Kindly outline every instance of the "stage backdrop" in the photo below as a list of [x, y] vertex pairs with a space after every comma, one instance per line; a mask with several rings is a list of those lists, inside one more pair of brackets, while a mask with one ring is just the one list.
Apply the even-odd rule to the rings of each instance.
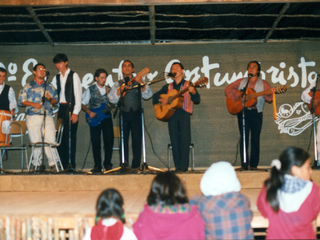
[[[192, 138], [195, 148], [195, 167], [208, 167], [211, 163], [224, 160], [234, 163], [237, 157], [239, 136], [236, 116], [230, 114], [226, 107], [224, 89], [230, 83], [246, 75], [246, 67], [249, 61], [256, 60], [261, 63], [262, 75], [272, 86], [286, 85], [288, 89], [287, 93], [276, 95], [278, 120], [274, 121], [272, 104], [266, 104], [263, 113], [264, 117], [261, 138], [261, 150], [260, 165], [269, 165], [272, 159], [277, 158], [279, 154], [285, 147], [293, 145], [306, 148], [311, 144], [309, 151], [313, 156], [313, 141], [311, 137], [311, 116], [306, 105], [301, 102], [301, 93], [311, 82], [316, 80], [319, 71], [320, 57], [319, 42], [297, 43], [287, 43], [235, 43], [197, 44], [136, 45], [96, 45], [44, 46], [40, 45], [20, 46], [0, 46], [1, 57], [0, 64], [8, 70], [7, 83], [13, 87], [17, 97], [22, 86], [33, 79], [32, 68], [37, 62], [44, 63], [50, 75], [47, 81], [51, 82], [57, 72], [52, 60], [56, 53], [66, 53], [69, 59], [69, 67], [78, 73], [81, 79], [83, 91], [94, 82], [93, 75], [97, 68], [105, 68], [109, 74], [107, 83], [111, 85], [121, 77], [121, 64], [123, 60], [130, 59], [134, 64], [137, 73], [147, 66], [150, 70], [150, 74], [145, 78], [146, 83], [157, 79], [157, 74], [168, 72], [173, 61], [181, 61], [185, 68], [185, 78], [194, 82], [204, 75], [210, 79], [207, 88], [199, 90], [202, 102], [194, 107], [194, 112], [191, 118]], [[144, 101], [146, 148], [146, 160], [149, 165], [157, 167], [165, 167], [167, 160], [167, 147], [169, 140], [167, 123], [161, 122], [155, 118], [152, 101]], [[76, 154], [77, 169], [84, 165], [86, 169], [93, 167], [93, 156], [90, 148], [85, 164], [84, 162], [90, 143], [89, 127], [85, 121], [84, 112], [80, 112]], [[8, 161], [4, 163], [4, 168], [20, 168], [19, 153], [10, 152]], [[153, 92], [159, 90], [167, 81], [164, 81], [150, 85]], [[114, 166], [119, 166], [119, 152], [114, 152], [113, 160]], [[17, 119], [24, 119], [24, 109], [20, 107]], [[118, 115], [114, 119], [114, 125], [118, 125]], [[239, 155], [236, 165], [240, 164]], [[133, 155], [130, 151], [130, 162]], [[114, 145], [118, 145], [117, 139]]]

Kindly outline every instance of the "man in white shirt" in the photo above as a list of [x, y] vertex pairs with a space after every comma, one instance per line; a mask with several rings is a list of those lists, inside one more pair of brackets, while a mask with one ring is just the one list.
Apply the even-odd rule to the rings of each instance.
[[[68, 60], [67, 56], [63, 53], [59, 53], [54, 57], [53, 62], [59, 72], [55, 77], [57, 85], [57, 89], [59, 102], [59, 107], [58, 118], [64, 118], [64, 129], [61, 143], [58, 149], [62, 164], [64, 168], [69, 169], [76, 167], [75, 159], [76, 147], [76, 136], [78, 125], [78, 116], [81, 109], [81, 105], [82, 91], [81, 82], [78, 74], [72, 71], [68, 66]], [[71, 121], [71, 157], [69, 151], [69, 127]]]
[[[17, 112], [18, 114], [19, 109], [18, 109], [14, 91], [13, 88], [8, 85], [5, 84], [7, 73], [6, 69], [0, 67], [0, 110], [2, 110], [10, 112], [13, 117]], [[7, 160], [8, 158], [7, 152], [6, 150], [6, 155], [3, 159], [3, 160]], [[5, 144], [4, 142], [0, 142], [0, 143], [3, 147]], [[2, 127], [2, 122], [1, 124], [1, 129]]]

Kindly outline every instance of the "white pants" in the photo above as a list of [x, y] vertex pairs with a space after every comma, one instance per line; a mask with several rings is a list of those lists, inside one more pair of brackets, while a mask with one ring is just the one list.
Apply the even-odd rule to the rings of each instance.
[[[42, 115], [27, 115], [26, 118], [26, 126], [27, 124], [29, 138], [31, 143], [41, 142], [42, 140], [43, 122], [44, 116]], [[50, 116], [46, 116], [45, 133], [45, 137], [44, 141], [50, 143], [55, 143], [55, 128], [54, 119]], [[54, 166], [55, 164], [52, 154], [49, 148], [50, 147], [45, 147], [45, 153], [48, 159], [48, 162], [49, 166]], [[35, 167], [36, 163], [36, 157], [42, 149], [40, 148], [35, 148], [32, 163]], [[42, 162], [42, 152], [40, 152], [40, 158], [38, 164], [39, 166]]]

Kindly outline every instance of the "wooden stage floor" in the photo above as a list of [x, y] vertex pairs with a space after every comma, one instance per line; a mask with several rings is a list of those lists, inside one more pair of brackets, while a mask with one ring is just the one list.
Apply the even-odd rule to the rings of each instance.
[[[57, 237], [58, 232], [63, 229], [76, 230], [76, 234], [81, 237], [84, 228], [93, 224], [93, 220], [95, 213], [95, 205], [97, 198], [101, 191], [107, 188], [114, 188], [118, 189], [124, 198], [126, 219], [129, 226], [135, 221], [142, 209], [148, 194], [154, 174], [132, 174], [114, 175], [54, 174], [23, 174], [25, 175], [0, 174], [0, 230], [0, 239], [6, 228], [14, 228], [15, 225], [24, 226], [28, 223], [28, 219], [33, 219], [38, 218], [44, 220], [47, 228], [50, 221]], [[252, 223], [252, 228], [266, 228], [269, 222], [261, 216], [256, 206], [256, 200], [260, 189], [265, 179], [269, 176], [269, 172], [246, 171], [241, 172], [236, 172], [242, 187], [241, 192], [249, 198], [254, 216]], [[200, 181], [204, 171], [192, 171], [182, 174], [177, 174], [184, 183], [190, 198], [201, 193], [200, 188]], [[313, 180], [319, 184], [320, 178], [316, 171], [313, 174]]]

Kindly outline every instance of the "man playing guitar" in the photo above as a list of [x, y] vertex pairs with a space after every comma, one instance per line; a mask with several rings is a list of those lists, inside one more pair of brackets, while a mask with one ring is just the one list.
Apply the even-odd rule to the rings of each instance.
[[[246, 150], [247, 151], [249, 143], [248, 141], [249, 137], [249, 133], [251, 130], [251, 154], [249, 159], [249, 154], [247, 154], [246, 164], [244, 164], [243, 153], [243, 129], [242, 110], [237, 114], [238, 120], [238, 124], [241, 138], [240, 143], [240, 147], [241, 163], [243, 168], [247, 169], [249, 165], [251, 170], [257, 168], [259, 162], [260, 148], [260, 136], [262, 125], [263, 114], [262, 113], [265, 101], [272, 104], [272, 93], [269, 95], [264, 95], [258, 97], [256, 105], [245, 109], [245, 128]], [[259, 62], [255, 61], [250, 61], [247, 67], [248, 72], [248, 76], [251, 77], [239, 79], [229, 85], [225, 89], [225, 95], [230, 99], [236, 101], [240, 99], [241, 100], [243, 95], [241, 91], [247, 85], [247, 90], [248, 89], [253, 89], [257, 92], [265, 91], [271, 89], [270, 84], [266, 81], [259, 78], [261, 69]], [[249, 80], [248, 86], [247, 84], [248, 78]], [[250, 162], [250, 165], [247, 164]]]
[[[106, 171], [112, 169], [112, 165], [111, 161], [113, 152], [114, 135], [113, 130], [113, 124], [110, 111], [105, 112], [99, 111], [99, 109], [104, 110], [109, 100], [108, 97], [109, 87], [105, 85], [108, 74], [105, 69], [97, 69], [94, 76], [96, 82], [87, 89], [84, 93], [82, 97], [82, 110], [86, 112], [89, 116], [87, 120], [90, 126], [90, 133], [92, 145], [92, 149], [94, 160], [94, 167], [92, 170], [93, 173], [100, 173], [102, 169], [101, 160], [101, 133], [102, 131], [104, 145], [105, 159], [103, 165]], [[93, 126], [90, 124], [90, 120], [100, 119], [100, 115], [102, 116], [101, 121], [97, 126]], [[89, 104], [89, 110], [85, 105]]]
[[193, 110], [193, 103], [200, 103], [200, 95], [196, 89], [192, 86], [188, 87], [190, 83], [183, 78], [184, 69], [183, 65], [179, 62], [174, 62], [171, 67], [171, 71], [170, 75], [174, 76], [174, 82], [163, 86], [161, 90], [154, 94], [153, 99], [153, 105], [160, 103], [165, 104], [169, 104], [168, 99], [160, 98], [160, 94], [166, 94], [174, 89], [179, 91], [189, 87], [189, 90], [189, 91], [183, 94], [183, 107], [175, 111], [171, 118], [168, 120], [168, 124], [171, 143], [172, 147], [173, 157], [177, 173], [178, 172], [184, 172], [188, 170], [189, 162], [189, 155], [191, 139], [190, 116]]
[[[131, 168], [139, 168], [141, 163], [142, 143], [142, 120], [141, 97], [146, 100], [152, 97], [152, 91], [147, 84], [142, 87], [138, 86], [143, 83], [139, 72], [134, 78], [133, 76], [134, 70], [134, 66], [132, 62], [128, 60], [125, 60], [122, 65], [122, 71], [124, 79], [119, 82], [115, 82], [110, 93], [109, 98], [111, 103], [117, 104], [120, 98], [120, 93], [122, 96], [122, 104], [123, 128], [124, 152], [125, 165], [129, 167], [129, 151], [128, 147], [129, 139], [129, 134], [131, 130], [132, 143], [132, 147], [133, 157]], [[120, 155], [121, 157], [121, 150]]]

